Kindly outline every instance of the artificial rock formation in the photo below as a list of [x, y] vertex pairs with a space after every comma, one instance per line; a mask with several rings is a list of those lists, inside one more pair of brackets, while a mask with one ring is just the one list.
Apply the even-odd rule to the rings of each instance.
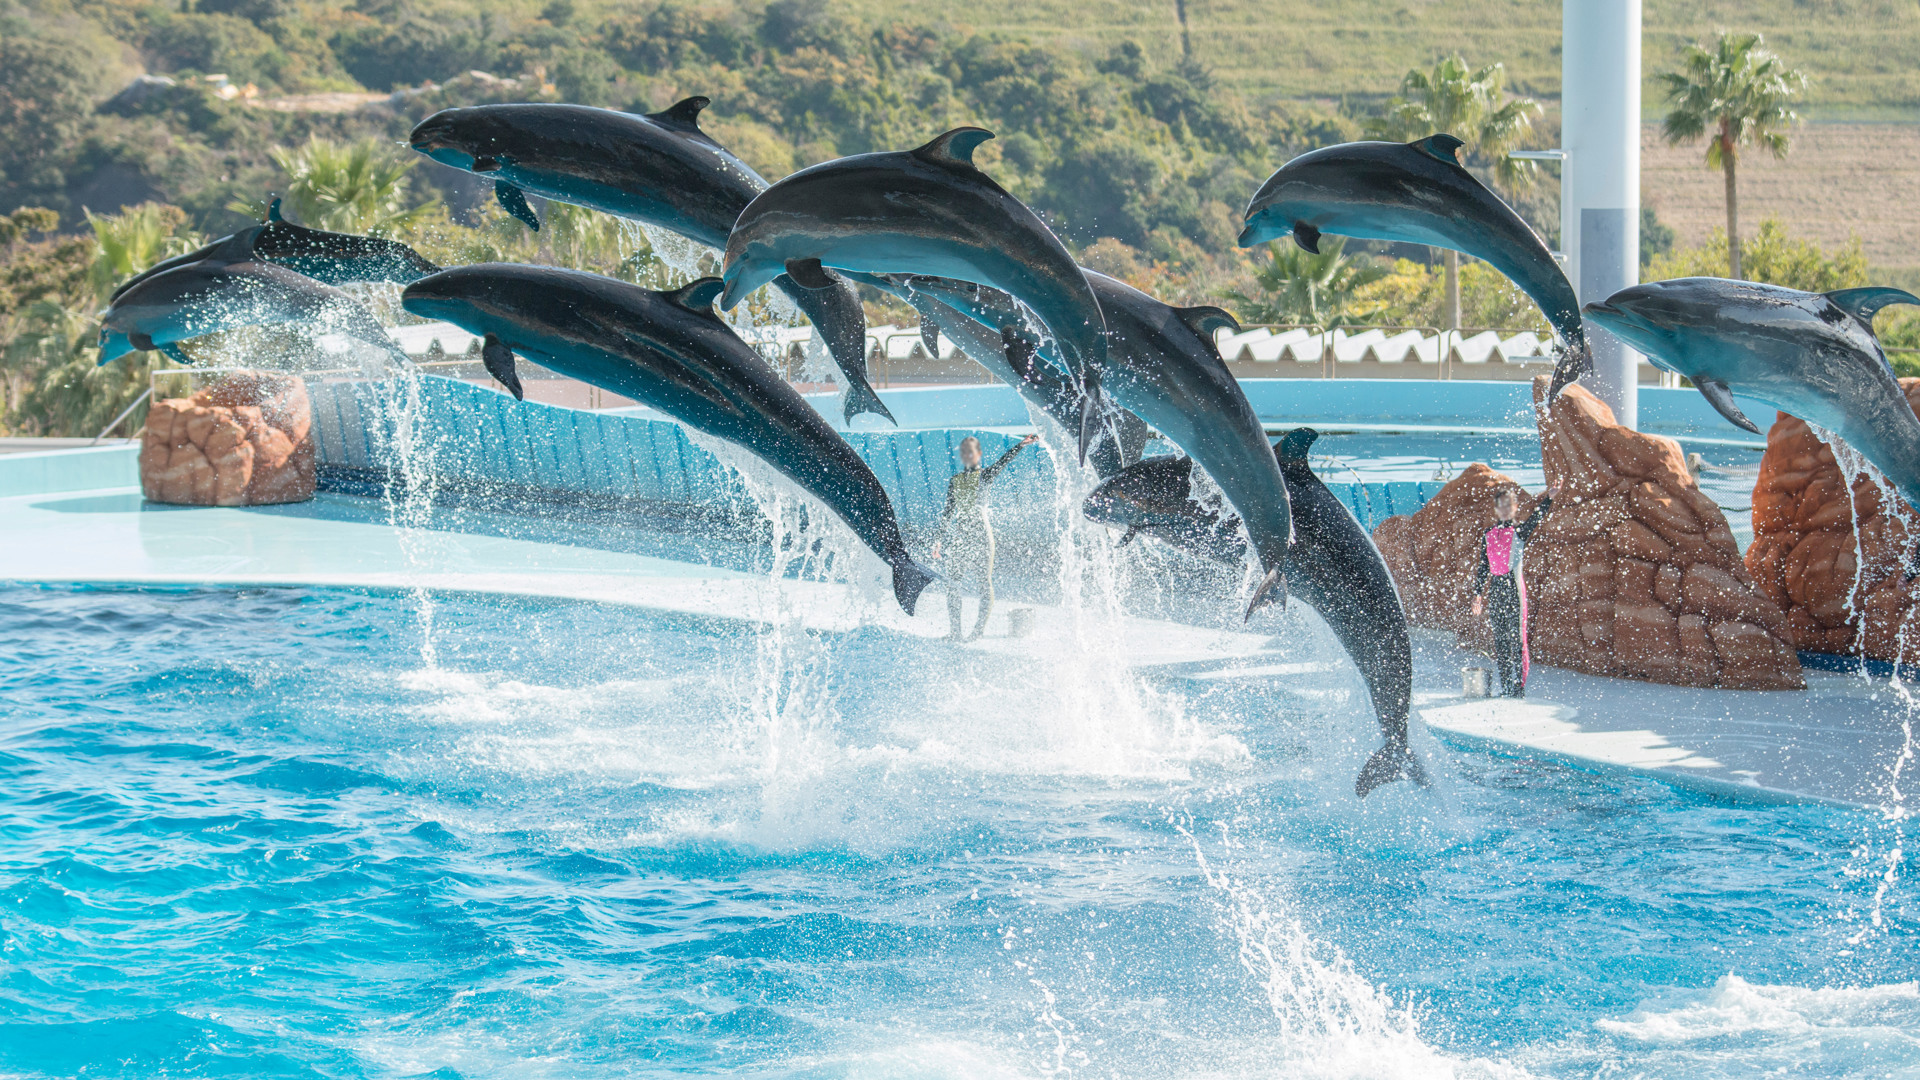
[[[1752, 689], [1802, 688], [1804, 682], [1783, 613], [1750, 579], [1723, 513], [1696, 485], [1675, 442], [1620, 427], [1607, 406], [1578, 385], [1568, 388], [1550, 409], [1542, 409], [1546, 376], [1533, 385], [1548, 483], [1563, 485], [1554, 508], [1527, 548], [1532, 657], [1539, 662], [1586, 672], [1675, 684]], [[1493, 523], [1492, 496], [1502, 486], [1518, 492], [1522, 517], [1536, 503], [1507, 476], [1474, 464], [1413, 515], [1383, 520], [1374, 535], [1398, 583], [1412, 623], [1456, 631], [1467, 646], [1486, 649], [1492, 640], [1486, 622], [1470, 615], [1470, 595], [1482, 534]]]
[[312, 498], [315, 488], [315, 458], [311, 432], [311, 409], [304, 383], [299, 377], [261, 372], [237, 372], [188, 398], [162, 400], [150, 407], [139, 461], [145, 498], [168, 504], [235, 506], [296, 502]]
[[[1770, 430], [1753, 499], [1754, 541], [1746, 554], [1746, 566], [1761, 590], [1785, 611], [1788, 635], [1800, 649], [1890, 660], [1913, 658], [1920, 639], [1912, 609], [1920, 600], [1920, 581], [1907, 582], [1902, 564], [1914, 542], [1907, 521], [1914, 513], [1898, 495], [1879, 486], [1867, 473], [1855, 470], [1850, 490], [1834, 452], [1805, 422], [1780, 412]], [[1909, 404], [1920, 410], [1920, 378], [1900, 380]]]

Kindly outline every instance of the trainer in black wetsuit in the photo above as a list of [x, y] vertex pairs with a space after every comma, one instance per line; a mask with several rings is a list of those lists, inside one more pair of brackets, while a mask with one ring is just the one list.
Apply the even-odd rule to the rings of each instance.
[[1497, 667], [1503, 696], [1523, 698], [1530, 662], [1527, 635], [1527, 599], [1523, 571], [1524, 546], [1550, 509], [1559, 487], [1556, 483], [1547, 492], [1524, 522], [1515, 523], [1516, 498], [1513, 489], [1503, 489], [1495, 495], [1496, 523], [1484, 533], [1479, 548], [1472, 611], [1477, 616], [1487, 609], [1491, 618]]
[[968, 640], [978, 639], [985, 629], [994, 601], [993, 581], [995, 545], [988, 509], [986, 489], [1023, 448], [1038, 440], [1030, 435], [1008, 450], [997, 462], [982, 469], [982, 454], [978, 440], [970, 436], [962, 440], [959, 449], [963, 470], [951, 477], [942, 522], [942, 535], [932, 549], [933, 558], [941, 559], [943, 545], [950, 555], [944, 572], [952, 640], [962, 639], [962, 581], [970, 581], [980, 597], [976, 626]]

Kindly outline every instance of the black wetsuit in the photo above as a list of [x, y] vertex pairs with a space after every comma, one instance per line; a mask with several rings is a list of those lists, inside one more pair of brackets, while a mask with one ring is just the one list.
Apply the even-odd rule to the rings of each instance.
[[[1496, 662], [1503, 696], [1523, 697], [1530, 661], [1527, 637], [1527, 601], [1523, 576], [1524, 546], [1552, 506], [1551, 497], [1543, 497], [1526, 519], [1521, 523], [1498, 522], [1483, 535], [1473, 592], [1487, 597], [1487, 610], [1492, 624]], [[1493, 558], [1504, 545], [1507, 555], [1504, 567], [1496, 569]], [[1503, 532], [1511, 533], [1510, 538], [1496, 535]]]
[[959, 639], [963, 630], [961, 583], [970, 580], [980, 597], [979, 612], [971, 639], [978, 639], [984, 631], [994, 602], [993, 583], [995, 544], [987, 507], [986, 489], [1024, 447], [1017, 443], [991, 466], [967, 469], [951, 477], [943, 517], [943, 539], [947, 561], [945, 576], [952, 638]]

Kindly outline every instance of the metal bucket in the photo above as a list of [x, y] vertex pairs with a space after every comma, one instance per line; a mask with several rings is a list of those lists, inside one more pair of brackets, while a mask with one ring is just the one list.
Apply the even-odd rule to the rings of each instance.
[[1008, 614], [1009, 624], [1009, 636], [1013, 638], [1025, 638], [1032, 634], [1035, 623], [1035, 609], [1026, 607], [1009, 608]]
[[1462, 667], [1462, 695], [1468, 698], [1487, 698], [1491, 696], [1492, 672], [1486, 667], [1474, 665]]

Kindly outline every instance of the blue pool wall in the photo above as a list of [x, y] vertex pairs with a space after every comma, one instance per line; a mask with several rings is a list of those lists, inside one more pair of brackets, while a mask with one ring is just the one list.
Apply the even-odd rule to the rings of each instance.
[[[423, 378], [424, 431], [439, 477], [464, 486], [537, 496], [553, 501], [630, 500], [665, 511], [748, 506], [747, 492], [731, 471], [687, 437], [680, 425], [627, 410], [585, 411], [522, 401], [474, 384], [430, 376]], [[937, 531], [948, 479], [959, 467], [958, 444], [967, 436], [978, 438], [989, 461], [1013, 446], [1032, 425], [1022, 401], [1006, 387], [983, 386], [887, 392], [883, 395], [902, 425], [897, 429], [844, 431], [845, 436], [887, 490], [908, 536], [926, 539]], [[311, 384], [317, 458], [323, 469], [349, 473], [381, 469], [389, 424], [382, 396], [395, 392], [396, 383], [338, 382]], [[1043, 542], [1057, 533], [1058, 515], [1052, 457], [1038, 447], [1021, 454], [995, 484], [995, 524], [1007, 540]], [[1412, 513], [1443, 486], [1436, 482], [1335, 482], [1328, 485], [1369, 529], [1388, 516]], [[830, 408], [831, 396], [817, 402]]]

